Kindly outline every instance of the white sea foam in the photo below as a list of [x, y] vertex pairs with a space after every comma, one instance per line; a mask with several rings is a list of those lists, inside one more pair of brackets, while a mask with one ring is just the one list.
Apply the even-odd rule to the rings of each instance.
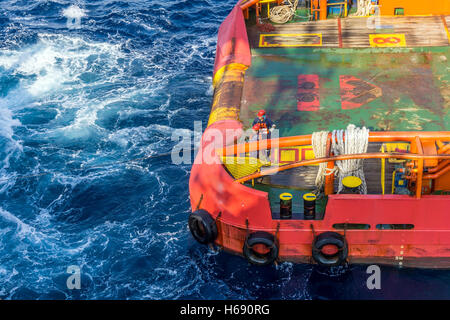
[[87, 11], [81, 8], [76, 5], [71, 5], [71, 6], [67, 8], [62, 11], [62, 15], [68, 19], [67, 22], [67, 27], [70, 29], [77, 29], [81, 28], [81, 18], [85, 17], [87, 12]]
[[13, 136], [14, 132], [13, 127], [16, 126], [20, 126], [21, 124], [19, 120], [18, 119], [14, 119], [11, 111], [4, 106], [3, 107], [0, 103], [0, 135], [11, 141], [14, 141]]
[[21, 122], [17, 119], [13, 118], [12, 112], [0, 101], [0, 136], [7, 140], [0, 146], [4, 149], [2, 151], [6, 156], [2, 159], [2, 169], [9, 168], [10, 159], [12, 156], [23, 151], [23, 147], [21, 141], [14, 138], [14, 127], [20, 126]]
[[[97, 117], [97, 112], [109, 103], [115, 102], [130, 96], [132, 91], [126, 92], [120, 88], [106, 96], [93, 97], [86, 97], [82, 92], [92, 87], [115, 82], [117, 78], [124, 74], [123, 67], [118, 66], [118, 59], [126, 58], [119, 45], [101, 42], [90, 42], [76, 36], [40, 34], [38, 42], [34, 45], [16, 50], [6, 49], [0, 51], [0, 67], [6, 68], [11, 75], [20, 75], [21, 79], [19, 85], [0, 101], [0, 133], [11, 139], [13, 133], [12, 127], [21, 123], [17, 120], [13, 120], [13, 115], [8, 109], [14, 112], [38, 102], [54, 103], [59, 105], [58, 113], [65, 109], [77, 109], [72, 123], [64, 127], [56, 126], [59, 135], [65, 138], [74, 139], [90, 136]], [[91, 83], [82, 80], [84, 75], [89, 73], [100, 75]], [[46, 132], [46, 137], [53, 137], [52, 132]], [[77, 95], [73, 94], [75, 90], [79, 91]]]
[[0, 67], [2, 67], [6, 69], [9, 69], [13, 67], [18, 62], [19, 58], [18, 56], [11, 52], [6, 51], [4, 50], [0, 56]]
[[71, 6], [63, 10], [63, 15], [68, 18], [81, 18], [86, 16], [86, 10], [82, 9], [76, 5], [71, 5]]
[[14, 215], [8, 211], [7, 211], [2, 208], [0, 208], [0, 217], [1, 217], [5, 220], [13, 223], [16, 224], [17, 228], [17, 234], [21, 237], [27, 236], [31, 236], [35, 239], [33, 240], [38, 240], [38, 237], [36, 237], [36, 232], [35, 228], [25, 223]]

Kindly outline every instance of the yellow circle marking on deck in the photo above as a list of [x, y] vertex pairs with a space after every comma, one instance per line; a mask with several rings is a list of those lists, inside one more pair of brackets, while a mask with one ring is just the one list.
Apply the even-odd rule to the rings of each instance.
[[303, 195], [303, 199], [307, 201], [312, 201], [316, 200], [317, 196], [315, 194], [311, 193], [307, 193]]
[[360, 178], [353, 176], [348, 176], [344, 178], [343, 178], [342, 182], [344, 186], [350, 188], [354, 188], [358, 187], [362, 184], [362, 180]]
[[280, 199], [283, 200], [291, 200], [293, 198], [292, 194], [288, 193], [284, 193], [280, 194]]

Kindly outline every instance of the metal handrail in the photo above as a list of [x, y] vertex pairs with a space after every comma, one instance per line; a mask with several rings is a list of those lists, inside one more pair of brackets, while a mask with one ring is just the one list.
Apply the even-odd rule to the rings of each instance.
[[[381, 132], [369, 132], [369, 142], [398, 142], [402, 141], [407, 142], [414, 142], [417, 136], [422, 140], [437, 140], [450, 142], [450, 131], [430, 131], [416, 132], [412, 131], [394, 132], [385, 131]], [[225, 146], [225, 147], [216, 149], [216, 154], [223, 156], [228, 156], [271, 148], [272, 146], [272, 139], [263, 140]], [[311, 141], [312, 135], [299, 135], [301, 136], [282, 137], [275, 140], [273, 144], [278, 148], [307, 145], [311, 145]], [[331, 133], [330, 133], [328, 139], [331, 139]]]
[[410, 160], [424, 160], [433, 159], [446, 160], [450, 160], [450, 154], [445, 154], [425, 155], [415, 154], [393, 153], [366, 153], [362, 154], [353, 154], [319, 158], [306, 160], [297, 161], [289, 164], [273, 168], [268, 169], [260, 172], [257, 172], [235, 180], [235, 182], [241, 183], [267, 175], [273, 174], [290, 169], [303, 166], [316, 164], [333, 161], [357, 159], [386, 159], [390, 158]]
[[[235, 182], [240, 183], [293, 168], [327, 162], [332, 163], [339, 160], [362, 159], [385, 159], [390, 158], [410, 160], [416, 161], [416, 167], [413, 178], [416, 180], [416, 197], [420, 199], [422, 192], [422, 184], [424, 178], [433, 178], [438, 177], [449, 170], [446, 166], [436, 174], [424, 176], [424, 160], [441, 160], [450, 161], [450, 154], [447, 153], [450, 144], [443, 145], [443, 141], [450, 142], [450, 131], [426, 132], [388, 132], [369, 132], [368, 142], [397, 142], [402, 141], [411, 143], [414, 148], [412, 153], [374, 153], [352, 154], [333, 156], [328, 155], [328, 157], [297, 161], [289, 164], [269, 169], [236, 179]], [[271, 139], [231, 145], [216, 149], [216, 154], [220, 156], [234, 156], [260, 150], [307, 145], [311, 145], [312, 135], [303, 135], [301, 136], [284, 137], [276, 139]], [[422, 144], [423, 141], [434, 141], [438, 143], [439, 148], [436, 154], [425, 154]], [[331, 143], [332, 135], [330, 132], [327, 141], [327, 145]], [[326, 181], [326, 186], [332, 185], [332, 181]]]

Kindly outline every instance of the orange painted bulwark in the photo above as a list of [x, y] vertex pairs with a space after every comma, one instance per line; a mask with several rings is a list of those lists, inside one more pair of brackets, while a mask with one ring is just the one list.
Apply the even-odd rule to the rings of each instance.
[[221, 25], [219, 29], [214, 68], [214, 74], [222, 67], [228, 64], [237, 63], [250, 66], [251, 60], [251, 55], [243, 12], [237, 4], [232, 11], [227, 17]]
[[395, 8], [404, 8], [404, 15], [445, 15], [450, 14], [450, 1], [448, 0], [386, 0], [379, 0], [380, 15], [395, 15]]
[[197, 207], [208, 211], [215, 219], [221, 211], [221, 222], [238, 227], [245, 228], [245, 222], [248, 218], [252, 227], [262, 229], [269, 229], [273, 228], [275, 223], [271, 218], [271, 212], [269, 203], [267, 193], [250, 188], [236, 182], [225, 169], [215, 151], [215, 148], [222, 143], [231, 143], [234, 141], [223, 141], [218, 139], [214, 132], [216, 130], [225, 136], [225, 130], [236, 130], [237, 135], [242, 129], [242, 125], [239, 121], [229, 120], [219, 121], [214, 123], [206, 129], [202, 137], [201, 145], [191, 170], [189, 185], [191, 205], [194, 211]]

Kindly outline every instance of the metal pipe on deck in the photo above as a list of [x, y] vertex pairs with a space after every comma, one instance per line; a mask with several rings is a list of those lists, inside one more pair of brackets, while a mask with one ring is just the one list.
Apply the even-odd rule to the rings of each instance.
[[[450, 131], [434, 132], [433, 131], [427, 132], [410, 132], [406, 131], [402, 132], [369, 132], [369, 142], [394, 142], [398, 141], [413, 142], [416, 136], [425, 140], [434, 140], [438, 139], [442, 141], [450, 141]], [[264, 140], [226, 146], [220, 149], [216, 149], [218, 154], [226, 156], [235, 155], [241, 153], [246, 153], [263, 149], [270, 149], [272, 146], [272, 140]], [[274, 144], [277, 147], [288, 147], [306, 145], [311, 145], [311, 141], [312, 135], [304, 135], [300, 136], [283, 137], [276, 140]]]
[[437, 173], [431, 174], [427, 174], [423, 176], [423, 178], [424, 180], [429, 179], [434, 179], [438, 178], [449, 171], [450, 169], [450, 165], [448, 165], [441, 170], [436, 172]]
[[425, 155], [397, 153], [366, 153], [364, 154], [357, 154], [341, 155], [337, 156], [313, 159], [297, 161], [290, 164], [268, 169], [263, 171], [252, 174], [235, 180], [235, 182], [241, 183], [267, 175], [275, 174], [275, 173], [299, 167], [304, 166], [317, 164], [325, 162], [335, 161], [339, 161], [355, 159], [390, 159], [388, 158], [411, 160], [421, 161], [428, 159], [437, 159], [450, 160], [450, 154], [442, 155]]
[[248, 0], [247, 2], [243, 1], [244, 3], [240, 5], [241, 9], [244, 10], [256, 4], [262, 0]]

